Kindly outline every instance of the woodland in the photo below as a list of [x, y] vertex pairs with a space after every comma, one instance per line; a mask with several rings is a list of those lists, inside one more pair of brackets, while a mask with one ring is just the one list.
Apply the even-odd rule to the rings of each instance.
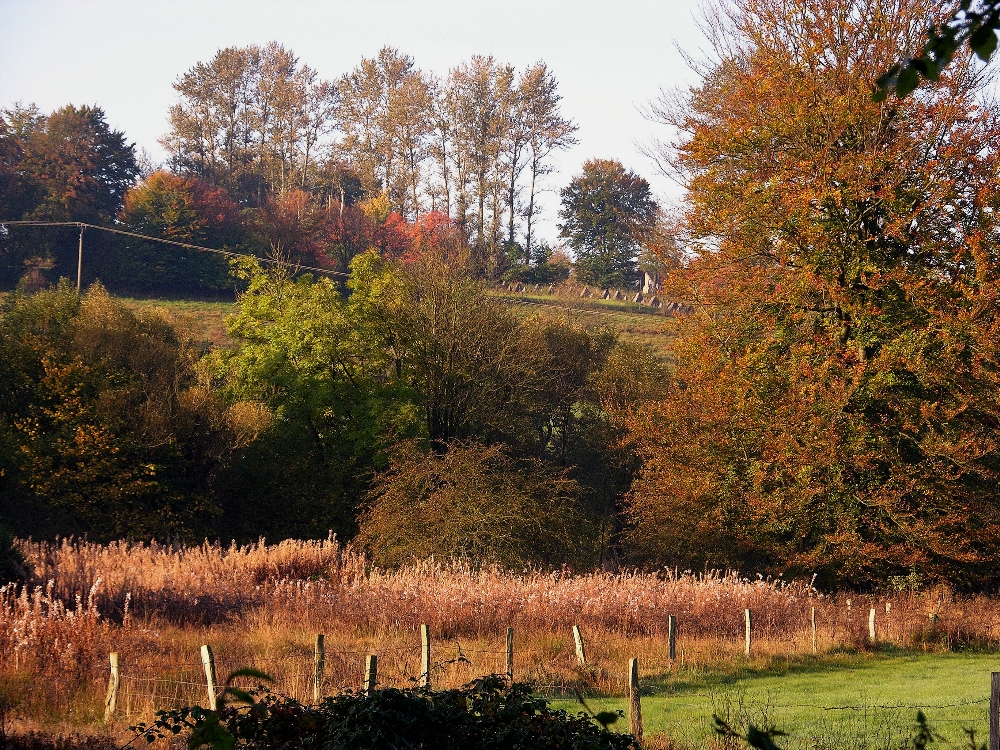
[[[699, 81], [647, 105], [666, 135], [646, 150], [685, 190], [676, 206], [658, 202], [646, 180], [609, 158], [592, 158], [559, 192], [559, 248], [538, 240], [539, 202], [557, 152], [576, 143], [577, 125], [563, 112], [555, 74], [542, 62], [521, 70], [480, 55], [437, 77], [391, 47], [329, 82], [279, 44], [224, 49], [178, 76], [164, 139], [168, 163], [153, 167], [96, 106], [67, 106], [48, 114], [21, 103], [2, 111], [0, 130], [0, 280], [7, 288], [0, 318], [0, 523], [17, 538], [84, 535], [92, 542], [323, 539], [333, 533], [388, 569], [433, 556], [507, 568], [727, 570], [865, 591], [943, 583], [961, 590], [994, 591], [1000, 582], [1000, 246], [1000, 111], [990, 96], [993, 71], [962, 49], [906, 96], [873, 97], [876, 81], [904, 55], [920, 51], [927, 25], [947, 17], [944, 7], [928, 0], [736, 0], [705, 15], [712, 56], [691, 61]], [[662, 317], [669, 357], [579, 317], [525, 313], [497, 293], [497, 282], [575, 283], [634, 290], [644, 270], [661, 278], [664, 297], [684, 303], [686, 314]], [[234, 299], [225, 346], [208, 345], [168, 317], [130, 308], [122, 296]], [[82, 222], [244, 255], [237, 258], [87, 230], [82, 294], [74, 284], [79, 229], [16, 222]], [[3, 561], [12, 574], [25, 566], [13, 551]]]

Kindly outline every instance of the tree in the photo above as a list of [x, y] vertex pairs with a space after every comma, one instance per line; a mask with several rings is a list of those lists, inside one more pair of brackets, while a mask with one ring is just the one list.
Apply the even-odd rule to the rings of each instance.
[[[346, 302], [330, 279], [291, 278], [288, 267], [267, 273], [252, 259], [239, 266], [248, 288], [239, 298], [239, 311], [226, 325], [235, 347], [215, 352], [209, 364], [222, 396], [232, 403], [260, 404], [268, 416], [268, 427], [257, 440], [240, 453], [219, 497], [234, 532], [241, 537], [260, 533], [262, 515], [269, 517], [268, 528], [277, 536], [323, 537], [332, 529], [344, 538], [354, 535], [357, 498], [363, 495], [387, 445], [397, 439], [413, 437], [415, 418], [406, 393], [392, 376], [392, 362], [380, 339], [372, 333], [364, 293], [355, 292]], [[382, 283], [373, 268], [375, 254], [366, 254], [354, 259], [351, 283], [356, 290], [369, 283]]]
[[525, 209], [525, 234], [524, 249], [526, 266], [532, 264], [535, 243], [534, 228], [536, 210], [536, 197], [540, 187], [539, 180], [551, 172], [552, 167], [547, 161], [555, 151], [567, 149], [578, 142], [575, 136], [578, 127], [571, 121], [563, 117], [560, 110], [561, 97], [557, 92], [556, 78], [542, 61], [524, 71], [519, 81], [519, 92], [522, 103], [522, 111], [528, 136], [530, 181], [528, 203]]
[[509, 132], [516, 115], [511, 112], [515, 101], [515, 73], [512, 66], [499, 63], [491, 56], [478, 56], [451, 70], [447, 82], [447, 111], [450, 118], [451, 147], [457, 195], [457, 220], [469, 238], [473, 251], [473, 263], [477, 271], [495, 279], [505, 270], [500, 231], [503, 222], [504, 190], [507, 183], [505, 160], [513, 156], [505, 152]]
[[[236, 204], [225, 191], [196, 178], [186, 177], [158, 170], [127, 193], [120, 219], [125, 228], [134, 233], [220, 249], [237, 249], [245, 238], [245, 231]], [[117, 262], [108, 281], [132, 290], [199, 293], [216, 292], [233, 287], [228, 261], [224, 256], [128, 238], [119, 243]]]
[[[67, 105], [46, 116], [33, 106], [4, 110], [0, 130], [0, 161], [8, 162], [6, 181], [3, 176], [5, 169], [0, 163], [0, 191], [7, 184], [6, 208], [12, 212], [0, 218], [51, 221], [76, 221], [107, 225], [113, 223], [126, 193], [139, 175], [134, 145], [127, 143], [124, 133], [111, 129], [100, 107]], [[68, 275], [76, 272], [77, 232], [74, 228], [58, 231], [10, 227], [1, 251], [6, 256], [3, 270], [21, 275], [26, 265]], [[85, 270], [100, 269], [112, 249], [108, 238], [92, 236], [89, 255], [97, 264], [88, 264]]]
[[415, 67], [413, 58], [389, 47], [384, 47], [374, 59], [364, 58], [353, 71], [343, 76], [338, 83], [340, 102], [338, 113], [345, 136], [338, 150], [358, 170], [368, 198], [374, 197], [384, 190], [388, 192], [394, 208], [402, 209], [407, 215], [416, 216], [420, 209], [421, 166], [427, 155], [426, 139], [430, 131], [431, 87], [424, 74]]
[[0, 410], [0, 444], [14, 447], [14, 457], [5, 468], [11, 480], [0, 500], [3, 517], [18, 534], [87, 534], [95, 540], [194, 534], [207, 530], [203, 522], [216, 511], [209, 490], [215, 472], [238, 442], [230, 419], [210, 393], [198, 386], [194, 374], [194, 351], [165, 321], [154, 316], [136, 316], [94, 284], [82, 297], [65, 281], [57, 287], [26, 296], [20, 289], [5, 300], [0, 326], [0, 378], [6, 397]]
[[614, 160], [593, 159], [584, 164], [582, 173], [576, 177], [561, 191], [560, 236], [566, 239], [576, 255], [576, 274], [582, 283], [606, 287], [628, 287], [636, 274], [636, 260], [643, 242], [651, 234], [657, 218], [658, 208], [652, 196], [649, 183]]
[[294, 53], [273, 41], [265, 46], [230, 47], [219, 51], [209, 63], [199, 62], [174, 82], [181, 101], [169, 109], [170, 132], [160, 141], [170, 156], [170, 165], [176, 172], [196, 176], [227, 189], [241, 204], [262, 205], [268, 193], [312, 186], [319, 153], [327, 144], [333, 128], [337, 91], [330, 83], [321, 81], [311, 67], [300, 65]]
[[679, 107], [663, 101], [657, 111], [685, 136], [663, 156], [688, 189], [686, 225], [693, 257], [670, 277], [671, 290], [698, 310], [679, 331], [675, 377], [664, 396], [627, 417], [644, 466], [630, 498], [634, 540], [651, 560], [687, 566], [734, 566], [767, 574], [818, 575], [822, 585], [875, 586], [910, 569], [963, 586], [995, 585], [1000, 521], [995, 489], [1000, 463], [1000, 405], [997, 400], [998, 254], [998, 158], [990, 145], [1000, 138], [997, 111], [977, 97], [983, 80], [960, 67], [944, 73], [918, 97], [887, 105], [871, 101], [871, 86], [899, 49], [913, 43], [934, 5], [920, 0], [824, 0], [820, 3], [743, 0], [708, 21], [719, 57]]
[[389, 356], [399, 382], [411, 392], [422, 415], [424, 434], [434, 446], [442, 451], [451, 440], [479, 436], [486, 440], [502, 432], [516, 396], [512, 387], [520, 380], [517, 320], [502, 303], [484, 294], [481, 282], [469, 277], [468, 255], [460, 244], [447, 242], [448, 233], [427, 232], [423, 252], [403, 268], [385, 264], [367, 265], [364, 274], [351, 282], [357, 304], [367, 306], [372, 334]]

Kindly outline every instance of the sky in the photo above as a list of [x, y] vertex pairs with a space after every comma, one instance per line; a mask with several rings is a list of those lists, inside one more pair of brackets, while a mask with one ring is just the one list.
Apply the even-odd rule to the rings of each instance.
[[666, 127], [644, 119], [640, 110], [664, 88], [689, 85], [695, 80], [677, 48], [696, 53], [705, 44], [696, 24], [698, 0], [584, 0], [480, 2], [473, 0], [350, 0], [261, 2], [254, 0], [0, 0], [0, 107], [35, 102], [44, 113], [68, 103], [100, 105], [110, 123], [158, 162], [165, 156], [157, 141], [166, 131], [168, 107], [178, 100], [171, 84], [198, 61], [208, 62], [220, 48], [278, 41], [326, 79], [335, 79], [387, 44], [413, 56], [418, 67], [440, 75], [476, 54], [487, 54], [521, 69], [542, 59], [558, 79], [565, 115], [577, 122], [579, 145], [559, 156], [548, 186], [542, 235], [554, 242], [558, 188], [566, 184], [588, 158], [613, 158], [647, 179], [661, 200], [676, 199], [680, 191], [641, 151], [642, 146], [671, 135]]

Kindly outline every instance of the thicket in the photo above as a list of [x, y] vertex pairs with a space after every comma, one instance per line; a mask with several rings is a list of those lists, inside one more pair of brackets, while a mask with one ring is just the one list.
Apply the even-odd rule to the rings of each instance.
[[10, 396], [0, 409], [4, 519], [18, 535], [87, 534], [92, 540], [218, 537], [238, 539], [355, 536], [361, 523], [362, 539], [384, 561], [399, 562], [429, 553], [519, 565], [525, 562], [592, 564], [608, 553], [634, 463], [616, 446], [620, 436], [602, 405], [607, 395], [627, 387], [638, 397], [657, 388], [657, 372], [644, 351], [617, 341], [613, 333], [535, 317], [518, 317], [469, 274], [468, 257], [444, 238], [424, 238], [424, 252], [404, 262], [389, 261], [372, 251], [356, 257], [346, 295], [333, 281], [264, 270], [251, 260], [237, 270], [247, 287], [227, 328], [235, 346], [203, 353], [161, 317], [131, 312], [97, 284], [78, 297], [68, 282], [30, 295], [23, 287], [6, 298], [0, 322], [0, 382]]
[[[634, 736], [607, 731], [584, 713], [573, 714], [550, 707], [545, 699], [533, 696], [531, 686], [520, 684], [508, 685], [501, 679], [487, 676], [462, 689], [439, 691], [389, 688], [377, 689], [368, 694], [349, 692], [330, 697], [317, 706], [305, 705], [295, 700], [260, 691], [254, 694], [230, 687], [234, 700], [213, 713], [196, 707], [163, 712], [156, 722], [138, 727], [139, 734], [152, 740], [189, 731], [189, 746], [194, 749], [210, 744], [213, 748], [321, 748], [325, 750], [379, 750], [386, 747], [430, 747], [446, 749], [508, 750], [560, 749], [577, 750], [639, 750]], [[603, 720], [617, 721], [618, 716], [601, 714]]]

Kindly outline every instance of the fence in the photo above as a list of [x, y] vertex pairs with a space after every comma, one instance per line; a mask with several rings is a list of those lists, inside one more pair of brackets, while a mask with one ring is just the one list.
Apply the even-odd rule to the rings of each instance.
[[[348, 690], [367, 692], [384, 685], [434, 687], [439, 677], [453, 677], [464, 668], [468, 677], [494, 674], [517, 680], [515, 630], [508, 627], [504, 641], [495, 648], [465, 649], [456, 641], [441, 639], [439, 647], [432, 639], [428, 624], [420, 625], [420, 642], [410, 646], [379, 648], [366, 650], [329, 648], [324, 634], [316, 634], [312, 657], [253, 658], [236, 663], [218, 663], [209, 644], [202, 646], [200, 658], [171, 663], [170, 673], [154, 676], [144, 673], [142, 664], [124, 662], [116, 651], [110, 654], [110, 674], [104, 720], [150, 715], [154, 710], [199, 704], [215, 709], [221, 677], [236, 669], [248, 667], [264, 672], [273, 678], [272, 690], [305, 703], [318, 703], [326, 696]], [[854, 705], [826, 706], [806, 702], [772, 707], [777, 708], [813, 708], [828, 711], [849, 711], [875, 709], [926, 709], [964, 706], [975, 707], [989, 702], [989, 750], [1000, 750], [1000, 672], [993, 672], [990, 697], [938, 705]], [[633, 657], [620, 667], [624, 682], [630, 732], [641, 738], [643, 731], [639, 658]], [[678, 618], [670, 614], [666, 650], [670, 657], [666, 661], [643, 664], [648, 675], [677, 667]], [[588, 642], [579, 624], [571, 629], [577, 669], [582, 673], [596, 666], [588, 657]], [[743, 654], [753, 658], [757, 642], [752, 609], [744, 609]], [[580, 684], [535, 684], [539, 691], [580, 692]], [[871, 606], [868, 613], [868, 635], [874, 643], [880, 630], [877, 609]], [[810, 609], [811, 653], [819, 652], [816, 609]]]

